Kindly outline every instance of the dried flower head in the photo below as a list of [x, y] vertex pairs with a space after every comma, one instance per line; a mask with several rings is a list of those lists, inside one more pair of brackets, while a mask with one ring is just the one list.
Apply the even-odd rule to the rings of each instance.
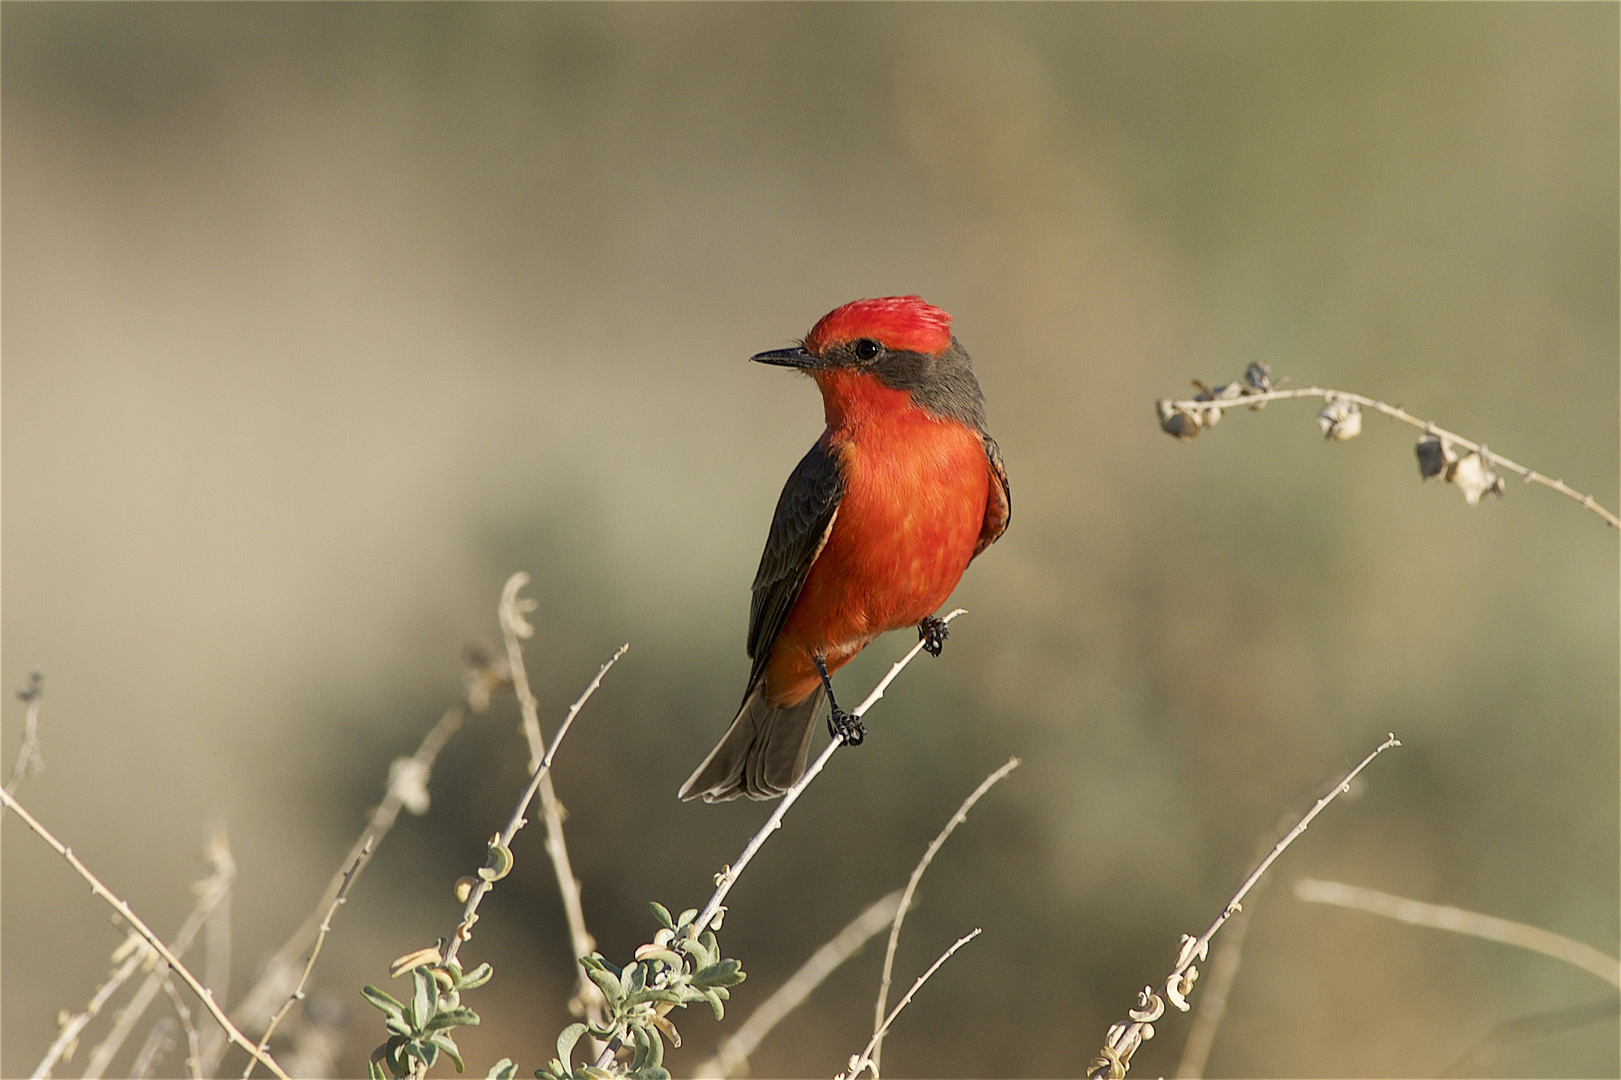
[[1478, 452], [1472, 452], [1450, 465], [1446, 471], [1446, 479], [1459, 487], [1469, 505], [1476, 505], [1482, 496], [1488, 494], [1501, 499], [1505, 491], [1504, 481]]
[[1354, 438], [1361, 432], [1361, 410], [1359, 405], [1347, 398], [1336, 395], [1329, 395], [1317, 416], [1320, 429], [1327, 440], [1344, 442]]

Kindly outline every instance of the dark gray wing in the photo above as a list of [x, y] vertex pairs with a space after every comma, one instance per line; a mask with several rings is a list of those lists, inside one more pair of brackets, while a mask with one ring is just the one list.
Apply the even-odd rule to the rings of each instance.
[[747, 643], [748, 654], [754, 662], [749, 681], [752, 689], [770, 657], [772, 647], [832, 527], [846, 485], [836, 459], [820, 440], [802, 459], [788, 479], [781, 493], [753, 587]]
[[996, 540], [1006, 531], [1011, 518], [1011, 492], [999, 447], [989, 435], [981, 432], [990, 472], [990, 487], [981, 534], [974, 552], [975, 557]]

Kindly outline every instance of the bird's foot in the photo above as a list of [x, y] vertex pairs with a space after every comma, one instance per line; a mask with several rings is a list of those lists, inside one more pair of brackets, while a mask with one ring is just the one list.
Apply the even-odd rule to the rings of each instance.
[[940, 656], [945, 642], [949, 636], [949, 627], [943, 619], [933, 616], [927, 616], [918, 623], [919, 636], [923, 643], [924, 650], [934, 657]]
[[864, 740], [866, 729], [860, 718], [843, 710], [834, 704], [831, 709], [828, 720], [829, 735], [836, 739], [842, 738], [847, 746], [860, 746]]

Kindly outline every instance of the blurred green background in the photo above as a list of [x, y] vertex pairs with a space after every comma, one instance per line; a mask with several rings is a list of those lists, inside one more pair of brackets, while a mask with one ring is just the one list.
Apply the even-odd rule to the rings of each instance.
[[[984, 927], [898, 1022], [883, 1063], [896, 1076], [1077, 1076], [1141, 985], [1164, 978], [1180, 933], [1205, 927], [1277, 827], [1390, 730], [1403, 740], [1285, 856], [1253, 910], [1245, 955], [1209, 1064], [1212, 1075], [1434, 1075], [1500, 1021], [1610, 995], [1592, 976], [1530, 953], [1295, 901], [1286, 884], [1305, 873], [1510, 917], [1618, 952], [1618, 539], [1594, 515], [1526, 486], [1478, 509], [1415, 474], [1411, 431], [1370, 416], [1358, 442], [1324, 445], [1305, 402], [1239, 415], [1187, 447], [1157, 431], [1151, 402], [1264, 361], [1290, 378], [1379, 396], [1618, 504], [1618, 9], [1613, 5], [6, 5], [3, 12], [4, 686], [45, 670], [44, 772], [20, 794], [162, 934], [184, 918], [207, 823], [226, 822], [239, 868], [230, 999], [305, 915], [381, 792], [387, 769], [459, 694], [462, 644], [493, 635], [500, 582], [524, 568], [541, 605], [529, 661], [548, 730], [615, 645], [632, 644], [563, 747], [556, 775], [590, 928], [619, 960], [651, 933], [645, 901], [699, 905], [768, 808], [676, 803], [673, 792], [730, 720], [742, 688], [748, 588], [780, 483], [822, 427], [814, 388], [746, 357], [790, 342], [831, 306], [862, 296], [916, 292], [949, 310], [977, 365], [1016, 495], [1012, 530], [966, 575], [946, 656], [914, 665], [875, 712], [866, 746], [837, 756], [734, 891], [722, 942], [749, 970], [723, 1026], [691, 1013], [668, 1063], [678, 1077], [865, 904], [898, 886], [961, 797], [1011, 753], [1026, 764], [987, 798], [934, 864], [899, 951], [903, 986], [961, 932]], [[340, 914], [313, 987], [352, 1076], [383, 1032], [357, 988], [454, 924], [451, 880], [475, 866], [524, 779], [510, 696], [445, 750], [426, 818], [404, 817]], [[101, 979], [121, 934], [69, 870], [10, 818], [4, 824], [3, 1075], [24, 1075]], [[496, 962], [462, 1046], [476, 1075], [506, 1054], [529, 1072], [551, 1054], [573, 978], [556, 886], [533, 828], [464, 956]], [[832, 978], [752, 1059], [754, 1076], [831, 1075], [866, 1041], [882, 948], [874, 944]], [[1607, 1022], [1508, 1046], [1488, 1067], [1505, 1075], [1617, 1076], [1618, 1034]], [[1188, 1021], [1171, 1015], [1135, 1061], [1146, 1077], [1174, 1070]], [[909, 643], [894, 634], [839, 677], [858, 696]], [[6, 699], [0, 759], [12, 761], [24, 710]]]

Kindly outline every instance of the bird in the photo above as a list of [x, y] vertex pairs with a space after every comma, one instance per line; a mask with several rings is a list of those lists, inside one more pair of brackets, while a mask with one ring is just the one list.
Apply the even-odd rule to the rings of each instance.
[[752, 361], [797, 369], [815, 380], [824, 401], [826, 428], [789, 477], [778, 500], [753, 586], [746, 642], [752, 665], [742, 702], [727, 732], [679, 790], [681, 800], [771, 799], [783, 795], [803, 773], [816, 720], [825, 694], [830, 704], [829, 734], [857, 746], [866, 734], [860, 720], [839, 709], [830, 676], [884, 632], [915, 626], [928, 652], [938, 657], [949, 631], [935, 614], [956, 587], [969, 563], [1004, 533], [1011, 517], [1010, 489], [1000, 449], [985, 429], [984, 398], [968, 354], [951, 332], [952, 316], [914, 295], [859, 299], [825, 314], [796, 346], [754, 354]]

